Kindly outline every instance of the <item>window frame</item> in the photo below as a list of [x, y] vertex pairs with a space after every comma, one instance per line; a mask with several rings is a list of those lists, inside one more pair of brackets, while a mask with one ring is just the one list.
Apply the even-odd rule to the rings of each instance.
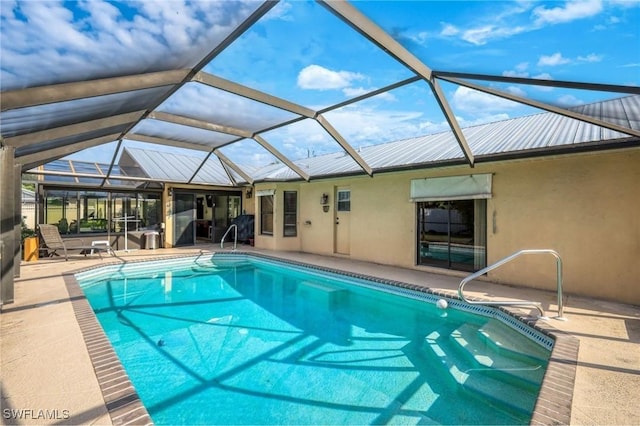
[[[338, 189], [336, 192], [336, 211], [341, 212], [351, 212], [351, 189]], [[340, 194], [345, 194], [345, 192], [349, 196], [344, 199], [340, 199]]]
[[[297, 191], [283, 191], [283, 237], [287, 238], [292, 237], [297, 237], [298, 206], [298, 196]], [[288, 197], [293, 196], [293, 204], [288, 203]], [[293, 229], [292, 233], [288, 234], [287, 231]], [[289, 207], [293, 207], [293, 210], [290, 210]]]
[[[260, 235], [273, 236], [274, 234], [274, 195], [260, 195]], [[270, 210], [265, 211], [265, 205], [264, 203], [268, 200], [270, 200]], [[265, 230], [265, 225], [270, 222], [270, 230]]]

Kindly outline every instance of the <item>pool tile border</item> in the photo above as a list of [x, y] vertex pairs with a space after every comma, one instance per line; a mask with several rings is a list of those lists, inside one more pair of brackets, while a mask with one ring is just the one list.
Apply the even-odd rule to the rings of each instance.
[[76, 318], [81, 330], [89, 356], [91, 360], [111, 421], [115, 425], [149, 425], [153, 424], [150, 416], [141, 401], [121, 363], [88, 302], [73, 273], [67, 273], [63, 276]]
[[[75, 274], [113, 265], [124, 265], [118, 262], [111, 262], [82, 269], [64, 275], [65, 282], [95, 370], [112, 422], [117, 425], [134, 424], [153, 424], [149, 415], [139, 398], [117, 356], [78, 284]], [[482, 306], [481, 311], [486, 314], [488, 310], [508, 314], [500, 318], [544, 345], [546, 344], [531, 329], [541, 333], [554, 341], [547, 369], [530, 422], [531, 425], [570, 425], [571, 409], [578, 357], [579, 339], [531, 316], [524, 316], [518, 311], [505, 306], [493, 307]], [[448, 298], [454, 303], [460, 298], [454, 291], [436, 291], [424, 286], [386, 279], [267, 255], [260, 253], [236, 251], [238, 252], [208, 253], [213, 257], [227, 257], [246, 256], [281, 262], [312, 269], [345, 275], [351, 277], [435, 296]], [[200, 255], [189, 254], [130, 261], [125, 264], [197, 257]], [[478, 298], [469, 298], [474, 301], [483, 301]]]

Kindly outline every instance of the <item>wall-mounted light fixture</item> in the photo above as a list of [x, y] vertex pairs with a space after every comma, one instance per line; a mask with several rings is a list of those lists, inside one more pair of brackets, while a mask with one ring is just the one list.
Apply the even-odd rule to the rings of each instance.
[[329, 207], [328, 202], [329, 204], [329, 196], [327, 193], [323, 193], [320, 200], [320, 204], [322, 205], [323, 210], [325, 213], [329, 211]]
[[245, 197], [248, 199], [252, 198], [252, 188], [248, 188], [245, 194]]
[[168, 190], [168, 196], [171, 197], [173, 196], [173, 189], [171, 186]]

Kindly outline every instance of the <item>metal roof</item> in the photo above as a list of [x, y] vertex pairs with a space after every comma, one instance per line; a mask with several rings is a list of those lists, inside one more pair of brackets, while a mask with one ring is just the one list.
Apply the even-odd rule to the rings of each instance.
[[[610, 145], [615, 142], [620, 146], [638, 146], [640, 141], [623, 133], [617, 132], [553, 113], [538, 114], [470, 127], [463, 130], [471, 148], [478, 158], [487, 159], [498, 158], [495, 154], [510, 154], [525, 157], [534, 152], [558, 152], [557, 149], [587, 146], [591, 149]], [[464, 157], [451, 131], [377, 145], [362, 147], [359, 153], [375, 172], [421, 166], [432, 166], [456, 161], [460, 163], [464, 162]], [[640, 129], [640, 96], [631, 96], [579, 107], [582, 110], [586, 110], [596, 118], [601, 119], [605, 116], [609, 119], [636, 130]], [[345, 153], [334, 153], [295, 161], [298, 165], [313, 176], [322, 177], [353, 173], [358, 172], [358, 168]], [[287, 180], [299, 178], [283, 165], [272, 165], [259, 170], [255, 180]]]
[[[315, 105], [296, 103], [297, 95], [285, 96], [282, 82], [230, 79], [223, 66], [216, 67], [216, 58], [233, 55], [233, 47], [260, 22], [267, 21], [277, 1], [252, 2], [228, 1], [196, 3], [198, 18], [204, 23], [191, 40], [173, 39], [169, 26], [157, 39], [130, 43], [116, 54], [117, 63], [105, 63], [96, 51], [87, 50], [87, 58], [56, 56], [43, 58], [42, 70], [20, 70], [20, 55], [6, 56], [15, 67], [0, 80], [1, 91], [0, 129], [2, 145], [15, 149], [15, 161], [26, 171], [81, 150], [113, 143], [112, 161], [102, 178], [94, 179], [102, 187], [114, 176], [117, 157], [134, 152], [133, 141], [193, 150], [201, 155], [177, 155], [172, 161], [150, 153], [137, 152], [139, 165], [147, 173], [169, 181], [239, 185], [263, 179], [310, 179], [339, 174], [372, 174], [377, 170], [455, 160], [473, 166], [477, 158], [504, 153], [525, 152], [615, 139], [640, 138], [638, 96], [572, 109], [563, 108], [511, 93], [503, 85], [514, 84], [596, 91], [604, 93], [640, 95], [638, 86], [514, 77], [433, 69], [361, 10], [368, 4], [321, 0], [315, 3], [293, 2], [286, 7], [309, 7], [317, 20], [337, 19], [343, 26], [340, 34], [388, 67], [376, 88], [362, 90], [346, 99], [325, 97]], [[368, 147], [366, 136], [351, 142], [334, 114], [353, 105], [371, 101], [378, 96], [401, 94], [403, 90], [423, 90], [434, 98], [450, 132]], [[462, 129], [446, 89], [451, 84], [546, 111], [540, 115]], [[285, 155], [271, 141], [276, 133], [286, 133], [294, 146], [309, 140], [323, 140], [342, 152], [296, 160]], [[111, 12], [131, 13], [136, 6], [153, 8], [154, 3], [127, 6], [110, 2]], [[126, 22], [134, 33], [145, 20], [133, 19]], [[278, 164], [256, 168], [256, 156]], [[160, 38], [171, 49], [153, 49]], [[311, 41], [320, 28], [308, 28]], [[9, 50], [12, 40], [2, 39], [2, 46]], [[296, 60], [274, 56], [273, 61]], [[36, 24], [24, 18], [26, 28]], [[250, 43], [245, 40], [240, 45], [248, 49]], [[407, 13], [411, 13], [411, 3], [407, 3]], [[19, 54], [31, 55], [28, 49]]]
[[[609, 147], [614, 143], [619, 147], [640, 145], [640, 141], [628, 135], [553, 113], [541, 113], [462, 129], [471, 147], [478, 158], [484, 160], [507, 154], [524, 158], [532, 153], [558, 152], [563, 149], [586, 146], [590, 149]], [[205, 154], [197, 156], [134, 148], [124, 148], [122, 156], [112, 172], [111, 186], [119, 184], [131, 185], [130, 181], [117, 181], [118, 176], [134, 177], [161, 182], [183, 182], [224, 186], [243, 185], [249, 182], [225, 167], [223, 162], [213, 155], [205, 159]], [[464, 157], [452, 133], [448, 131], [440, 133], [359, 148], [357, 153], [377, 172], [414, 167], [464, 162]], [[640, 94], [582, 106], [578, 109], [600, 119], [604, 116], [632, 129], [640, 129]], [[345, 151], [305, 158], [292, 163], [315, 178], [322, 178], [360, 173], [360, 167]], [[67, 182], [89, 183], [95, 180], [87, 177], [97, 172], [102, 177], [109, 165], [67, 160], [56, 160], [44, 166], [44, 170], [65, 172], [69, 175], [57, 178]], [[250, 167], [246, 169], [257, 181], [277, 181], [300, 180], [300, 176], [282, 163], [277, 162], [261, 167]], [[72, 170], [84, 177], [72, 177]], [[29, 172], [39, 174], [37, 169]]]

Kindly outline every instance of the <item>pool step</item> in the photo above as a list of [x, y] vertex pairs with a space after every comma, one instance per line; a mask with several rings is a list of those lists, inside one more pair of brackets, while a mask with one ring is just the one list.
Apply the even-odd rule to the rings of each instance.
[[[507, 336], [511, 330], [503, 330], [491, 323], [488, 323], [480, 328], [472, 325], [463, 325], [451, 333], [450, 338], [453, 344], [453, 348], [457, 350], [477, 368], [483, 371], [485, 375], [515, 383], [521, 386], [527, 386], [532, 389], [536, 389], [542, 381], [547, 363], [541, 352], [539, 352], [535, 343], [521, 340]], [[535, 353], [531, 355], [527, 352]]]
[[[436, 355], [436, 362], [442, 363], [448, 372], [450, 380], [457, 384], [462, 391], [513, 415], [517, 418], [530, 415], [535, 404], [537, 384], [534, 384], [532, 377], [523, 376], [519, 371], [500, 369], [498, 365], [507, 362], [504, 358], [498, 359], [495, 353], [491, 353], [494, 349], [487, 350], [487, 343], [478, 341], [485, 339], [480, 336], [479, 326], [465, 325], [454, 329], [432, 333], [425, 338], [425, 342], [432, 353]], [[532, 365], [516, 359], [520, 366], [524, 365], [524, 369], [530, 369]], [[470, 349], [469, 340], [475, 345], [479, 345], [482, 351]], [[544, 368], [540, 367], [535, 374], [544, 374]]]
[[298, 294], [303, 297], [309, 297], [316, 300], [328, 309], [331, 309], [339, 304], [348, 294], [346, 289], [334, 286], [330, 284], [306, 280], [299, 282], [297, 290]]
[[502, 350], [510, 350], [511, 356], [529, 361], [546, 363], [549, 357], [549, 351], [540, 345], [537, 344], [527, 345], [526, 352], [522, 350], [522, 337], [514, 333], [511, 328], [501, 323], [492, 321], [484, 325], [478, 330], [481, 336], [490, 344], [494, 345]]

